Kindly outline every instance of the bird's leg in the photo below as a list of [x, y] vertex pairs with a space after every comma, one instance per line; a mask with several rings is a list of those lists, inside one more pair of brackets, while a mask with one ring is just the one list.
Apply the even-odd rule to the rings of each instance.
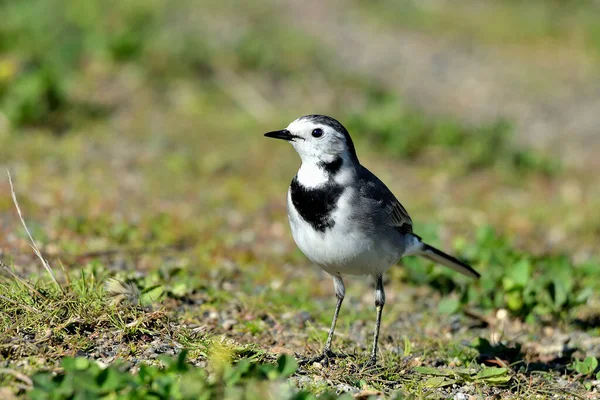
[[326, 343], [324, 348], [324, 352], [327, 353], [331, 353], [331, 345], [336, 325], [338, 316], [341, 306], [344, 297], [337, 297], [337, 302], [332, 322]]
[[336, 307], [326, 343], [322, 353], [319, 355], [310, 359], [304, 360], [299, 364], [311, 364], [315, 362], [319, 362], [324, 361], [325, 364], [328, 364], [330, 359], [338, 356], [331, 351], [331, 346], [339, 312], [345, 295], [345, 287], [343, 281], [340, 276], [334, 274], [333, 278], [337, 301]]
[[371, 355], [369, 361], [367, 362], [367, 366], [373, 366], [376, 364], [378, 345], [382, 312], [385, 301], [385, 294], [383, 284], [383, 278], [381, 274], [376, 277], [375, 304], [377, 312], [376, 322], [376, 326], [374, 334], [373, 345]]

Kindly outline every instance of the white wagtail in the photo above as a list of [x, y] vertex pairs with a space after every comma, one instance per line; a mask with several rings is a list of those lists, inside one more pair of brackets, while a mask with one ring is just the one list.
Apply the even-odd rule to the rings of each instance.
[[406, 210], [381, 180], [359, 163], [351, 137], [343, 125], [331, 117], [320, 115], [308, 115], [296, 119], [285, 129], [266, 133], [265, 136], [289, 141], [300, 156], [302, 163], [297, 175], [293, 178], [287, 194], [287, 210], [293, 237], [299, 248], [310, 260], [333, 277], [337, 303], [328, 337], [322, 354], [310, 361], [326, 361], [336, 355], [330, 350], [338, 314], [346, 292], [341, 274], [373, 276], [376, 282], [375, 303], [377, 314], [373, 345], [369, 364], [375, 364], [382, 311], [385, 301], [382, 275], [403, 256], [418, 255], [446, 266], [473, 278], [480, 276], [474, 269], [455, 258], [425, 243], [414, 233], [411, 219]]

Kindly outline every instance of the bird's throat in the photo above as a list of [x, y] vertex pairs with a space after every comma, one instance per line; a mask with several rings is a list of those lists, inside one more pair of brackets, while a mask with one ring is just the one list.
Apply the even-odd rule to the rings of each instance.
[[330, 161], [322, 161], [307, 163], [309, 162], [303, 162], [299, 170], [296, 178], [299, 184], [306, 188], [317, 188], [327, 184], [333, 182], [343, 169], [344, 165], [344, 161], [341, 157], [337, 157]]

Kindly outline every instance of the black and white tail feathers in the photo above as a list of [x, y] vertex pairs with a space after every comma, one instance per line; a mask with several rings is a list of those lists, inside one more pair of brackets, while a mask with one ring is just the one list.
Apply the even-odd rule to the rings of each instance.
[[415, 241], [407, 255], [418, 255], [437, 263], [441, 264], [465, 275], [476, 279], [480, 278], [480, 274], [468, 265], [452, 256], [447, 254], [440, 250], [423, 242], [419, 236], [413, 234]]

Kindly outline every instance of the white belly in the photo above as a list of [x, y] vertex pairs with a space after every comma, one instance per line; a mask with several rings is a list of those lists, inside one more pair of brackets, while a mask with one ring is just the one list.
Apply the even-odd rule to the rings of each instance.
[[[355, 224], [350, 222], [350, 216], [346, 214], [350, 207], [343, 207], [348, 201], [351, 191], [347, 190], [338, 200], [338, 207], [332, 216], [336, 222], [332, 228], [328, 228], [324, 233], [316, 230], [300, 216], [293, 206], [290, 193], [288, 190], [288, 215], [293, 237], [296, 243], [303, 253], [313, 262], [329, 273], [334, 274], [367, 275], [380, 274], [388, 270], [392, 265], [396, 263], [402, 254], [402, 249], [393, 245], [387, 240], [376, 241], [374, 236], [366, 233]], [[347, 210], [345, 214], [342, 210]]]

